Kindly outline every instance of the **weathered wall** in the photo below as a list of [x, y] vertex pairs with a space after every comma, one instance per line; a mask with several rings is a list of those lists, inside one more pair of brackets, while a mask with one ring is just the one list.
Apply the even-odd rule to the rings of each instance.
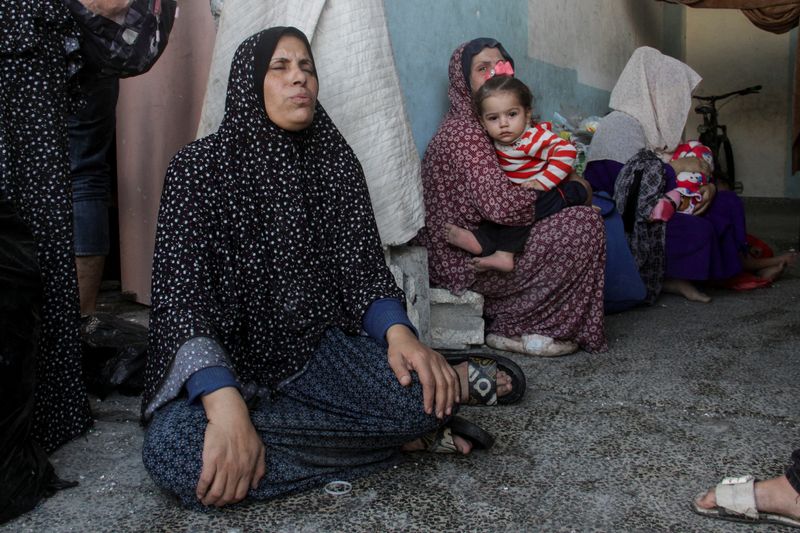
[[537, 112], [545, 119], [550, 119], [556, 110], [573, 110], [584, 115], [606, 113], [610, 90], [632, 51], [639, 45], [649, 44], [679, 57], [683, 40], [679, 7], [639, 0], [501, 0], [490, 2], [479, 0], [384, 0], [395, 58], [417, 146], [421, 155], [447, 109], [447, 65], [452, 51], [461, 43], [476, 37], [489, 36], [500, 40], [515, 59], [518, 77], [530, 85], [536, 98]]
[[[728, 126], [728, 134], [733, 146], [737, 180], [743, 183], [745, 196], [774, 197], [800, 197], [797, 185], [800, 176], [791, 177], [789, 173], [792, 73], [794, 42], [790, 34], [777, 35], [759, 29], [737, 10], [686, 9], [686, 62], [704, 78], [696, 94], [720, 94], [759, 84], [763, 85], [762, 93], [733, 99], [720, 110], [720, 121]], [[701, 116], [691, 113], [686, 135], [696, 136], [696, 128]]]

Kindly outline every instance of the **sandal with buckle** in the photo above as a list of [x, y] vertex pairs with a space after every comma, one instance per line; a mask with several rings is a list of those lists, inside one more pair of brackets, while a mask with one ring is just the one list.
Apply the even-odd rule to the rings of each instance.
[[[498, 404], [505, 405], [517, 403], [523, 398], [526, 388], [526, 376], [518, 364], [506, 357], [488, 353], [446, 354], [442, 354], [451, 366], [455, 366], [464, 362], [468, 362], [468, 377], [469, 399], [466, 405], [494, 405]], [[496, 376], [498, 369], [504, 372], [511, 378], [512, 390], [507, 395], [497, 396], [496, 389]]]
[[492, 447], [495, 441], [495, 437], [475, 424], [465, 419], [458, 416], [453, 416], [448, 422], [436, 430], [421, 437], [425, 445], [425, 451], [436, 453], [446, 453], [450, 454], [459, 452], [454, 441], [454, 435], [462, 437], [470, 441], [473, 445], [474, 449], [488, 449]]

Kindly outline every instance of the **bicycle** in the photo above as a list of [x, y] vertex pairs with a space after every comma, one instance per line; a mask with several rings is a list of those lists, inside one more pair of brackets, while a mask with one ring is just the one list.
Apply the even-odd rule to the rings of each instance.
[[761, 84], [721, 95], [705, 96], [693, 96], [693, 98], [705, 103], [697, 106], [694, 111], [703, 116], [703, 123], [698, 125], [699, 141], [712, 151], [714, 163], [714, 171], [713, 175], [715, 182], [739, 193], [743, 191], [743, 184], [735, 180], [735, 164], [731, 144], [727, 134], [727, 126], [719, 124], [717, 102], [733, 96], [740, 96], [757, 93], [762, 89]]

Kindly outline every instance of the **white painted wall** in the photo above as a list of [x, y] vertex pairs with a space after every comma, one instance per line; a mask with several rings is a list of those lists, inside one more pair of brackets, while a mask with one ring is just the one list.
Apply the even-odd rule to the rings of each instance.
[[[737, 10], [703, 9], [686, 9], [686, 62], [704, 78], [696, 94], [720, 94], [759, 84], [764, 87], [760, 94], [738, 97], [722, 107], [719, 121], [728, 126], [728, 133], [734, 150], [737, 179], [743, 183], [745, 196], [784, 197], [786, 193], [788, 159], [790, 155], [789, 128], [791, 117], [791, 46], [789, 34], [777, 35], [759, 29]], [[697, 137], [696, 127], [701, 117], [691, 112], [686, 132], [688, 137]]]
[[663, 16], [665, 4], [659, 2], [639, 0], [528, 0], [529, 31], [528, 36], [528, 56], [559, 67], [577, 70], [578, 82], [607, 91], [611, 90], [628, 59], [635, 48], [644, 45], [660, 48], [663, 41]]

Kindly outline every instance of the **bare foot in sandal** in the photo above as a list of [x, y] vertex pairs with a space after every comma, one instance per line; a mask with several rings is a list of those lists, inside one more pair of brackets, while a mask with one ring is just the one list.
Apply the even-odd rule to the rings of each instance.
[[[455, 445], [459, 454], [467, 455], [472, 451], [473, 445], [469, 440], [458, 435], [453, 434], [453, 442]], [[402, 448], [403, 451], [411, 452], [416, 451], [422, 451], [426, 449], [426, 445], [421, 438], [405, 444]]]
[[[460, 399], [462, 404], [466, 404], [469, 399], [469, 389], [468, 366], [467, 361], [454, 366], [453, 367], [456, 371], [460, 379], [461, 397]], [[498, 368], [496, 375], [496, 393], [498, 398], [506, 395], [512, 392], [512, 378], [505, 372]]]
[[[766, 481], [759, 481], [755, 483], [755, 498], [757, 511], [777, 514], [800, 520], [800, 495], [793, 488], [785, 476], [780, 476]], [[715, 489], [712, 488], [695, 501], [698, 507], [710, 510], [717, 507]]]

